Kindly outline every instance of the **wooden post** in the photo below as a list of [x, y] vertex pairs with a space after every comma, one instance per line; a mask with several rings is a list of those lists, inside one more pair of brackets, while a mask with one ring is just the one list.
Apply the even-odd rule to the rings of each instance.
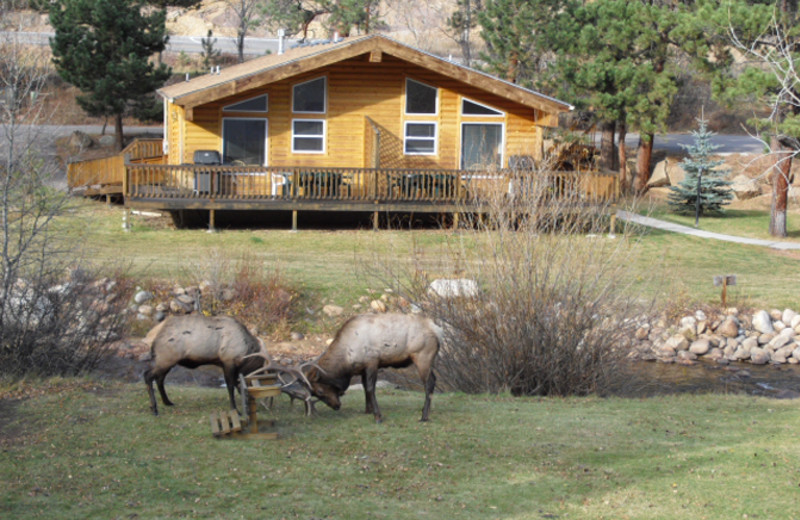
[[454, 211], [453, 216], [452, 228], [455, 232], [458, 228], [459, 224], [459, 213]]
[[373, 222], [373, 231], [378, 231], [379, 227], [379, 212], [377, 211], [376, 210], [373, 214], [372, 218]]
[[721, 297], [722, 307], [725, 308], [727, 307], [727, 276], [723, 277], [722, 286], [722, 292]]
[[296, 232], [299, 230], [297, 229], [298, 211], [293, 209], [292, 214], [292, 225], [291, 232]]
[[210, 208], [209, 213], [209, 225], [208, 232], [211, 233], [215, 232], [215, 210]]

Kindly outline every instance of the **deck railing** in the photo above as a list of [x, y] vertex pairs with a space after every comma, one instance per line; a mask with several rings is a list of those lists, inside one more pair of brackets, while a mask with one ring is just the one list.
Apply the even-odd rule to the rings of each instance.
[[610, 200], [620, 195], [616, 175], [562, 172], [548, 172], [522, 173], [515, 171], [480, 172], [456, 170], [419, 169], [282, 167], [128, 164], [125, 197], [151, 199], [248, 200], [308, 200], [354, 202], [458, 202], [479, 200], [494, 192], [514, 193], [516, 180], [522, 175], [534, 175], [546, 178], [554, 193], [579, 192], [582, 198], [590, 200]]
[[125, 173], [125, 158], [127, 157], [131, 163], [142, 163], [146, 164], [163, 162], [162, 140], [158, 138], [149, 138], [147, 139], [136, 139], [120, 152], [115, 155], [70, 163], [67, 169], [67, 179], [69, 188], [116, 185], [122, 187], [123, 177]]

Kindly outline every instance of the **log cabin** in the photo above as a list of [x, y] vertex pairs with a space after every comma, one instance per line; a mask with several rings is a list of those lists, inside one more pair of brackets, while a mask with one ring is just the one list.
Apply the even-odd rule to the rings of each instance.
[[491, 179], [504, 183], [503, 171], [542, 159], [543, 129], [557, 126], [558, 115], [574, 108], [567, 103], [414, 48], [377, 33], [327, 42], [299, 45], [279, 54], [272, 54], [158, 89], [164, 104], [164, 133], [160, 158], [128, 158], [121, 186], [127, 206], [171, 211], [208, 210], [211, 228], [216, 210], [292, 211], [294, 228], [298, 211], [351, 211], [373, 213], [375, 223], [379, 212], [457, 212], [479, 195], [480, 187]]

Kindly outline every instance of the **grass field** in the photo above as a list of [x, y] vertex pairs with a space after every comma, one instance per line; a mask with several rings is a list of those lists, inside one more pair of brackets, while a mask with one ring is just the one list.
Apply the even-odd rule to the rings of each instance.
[[281, 438], [276, 441], [213, 439], [207, 414], [226, 405], [225, 390], [169, 387], [176, 405], [155, 418], [149, 413], [143, 386], [75, 380], [52, 384], [46, 394], [23, 400], [0, 400], [0, 481], [0, 516], [7, 518], [205, 518], [402, 519], [409, 518], [520, 519], [564, 518], [583, 519], [681, 519], [800, 518], [796, 497], [800, 476], [795, 440], [800, 423], [796, 402], [730, 395], [689, 395], [644, 399], [602, 398], [536, 399], [480, 395], [436, 394], [430, 423], [418, 423], [422, 395], [398, 390], [378, 391], [386, 421], [379, 425], [363, 412], [363, 395], [352, 390], [339, 413], [322, 407], [317, 418], [303, 419], [300, 407], [290, 408], [282, 399], [273, 413]]
[[[279, 229], [227, 230], [211, 234], [202, 229], [176, 230], [164, 220], [133, 217], [133, 232], [125, 233], [121, 230], [122, 209], [94, 202], [80, 202], [78, 210], [64, 224], [64, 232], [81, 235], [87, 255], [96, 260], [131, 262], [135, 276], [143, 280], [154, 278], [194, 283], [208, 276], [221, 256], [232, 258], [243, 256], [262, 261], [266, 269], [279, 269], [315, 302], [332, 302], [348, 307], [370, 290], [383, 291], [383, 281], [364, 274], [383, 259], [407, 256], [414, 250], [426, 251], [432, 259], [440, 254], [448, 242], [462, 237], [443, 230], [392, 231], [350, 230], [302, 230], [297, 233]], [[738, 306], [791, 307], [800, 309], [800, 298], [796, 286], [800, 264], [800, 252], [786, 252], [642, 229], [625, 239], [630, 243], [630, 278], [643, 297], [719, 304], [720, 292], [712, 283], [714, 275], [737, 274], [739, 284], [729, 290], [729, 302]], [[763, 215], [745, 213], [708, 228], [735, 234], [734, 221], [743, 229], [758, 229], [763, 223]], [[432, 275], [446, 277], [455, 274], [440, 266]], [[702, 219], [702, 223], [710, 225], [711, 219]], [[792, 213], [790, 223], [799, 216]]]

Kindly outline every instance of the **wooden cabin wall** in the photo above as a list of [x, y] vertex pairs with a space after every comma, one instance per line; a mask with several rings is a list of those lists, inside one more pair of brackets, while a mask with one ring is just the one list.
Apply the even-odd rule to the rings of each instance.
[[[461, 123], [465, 121], [480, 122], [503, 122], [505, 126], [505, 166], [510, 155], [541, 156], [542, 134], [540, 126], [549, 126], [553, 120], [552, 115], [526, 107], [450, 78], [392, 57], [384, 53], [380, 63], [369, 62], [369, 55], [361, 56], [215, 102], [193, 107], [193, 121], [187, 121], [179, 114], [184, 142], [182, 153], [178, 142], [181, 132], [173, 128], [171, 119], [169, 132], [171, 164], [191, 162], [195, 150], [206, 149], [222, 150], [222, 117], [251, 117], [268, 119], [268, 165], [273, 166], [368, 167], [365, 117], [369, 116], [381, 130], [381, 167], [458, 169], [460, 165]], [[292, 114], [291, 109], [292, 86], [322, 76], [327, 77], [328, 105], [326, 114]], [[291, 119], [324, 119], [326, 123], [326, 140], [325, 153], [291, 153]], [[436, 121], [438, 125], [438, 148], [435, 156], [420, 155], [408, 156], [403, 154], [403, 134], [405, 121]], [[434, 116], [406, 116], [404, 112], [405, 78], [410, 78], [439, 88], [439, 113]], [[267, 114], [223, 113], [222, 107], [266, 93], [269, 97]], [[506, 113], [505, 118], [462, 116], [460, 107], [462, 96]]]

